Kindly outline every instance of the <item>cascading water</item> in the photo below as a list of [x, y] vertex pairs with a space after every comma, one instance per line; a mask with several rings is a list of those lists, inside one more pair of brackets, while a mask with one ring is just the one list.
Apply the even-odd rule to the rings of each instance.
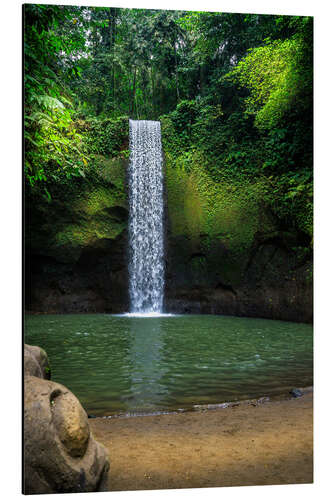
[[139, 121], [129, 120], [130, 136], [129, 192], [129, 285], [131, 313], [162, 313], [164, 289], [164, 274], [163, 201], [163, 181], [161, 137], [160, 122], [154, 121]]

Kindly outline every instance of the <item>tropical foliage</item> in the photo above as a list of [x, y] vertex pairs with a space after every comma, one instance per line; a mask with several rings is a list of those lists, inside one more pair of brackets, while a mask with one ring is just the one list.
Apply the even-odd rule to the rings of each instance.
[[74, 177], [90, 182], [102, 164], [115, 157], [127, 158], [128, 154], [127, 123], [128, 117], [136, 119], [160, 119], [162, 123], [164, 148], [170, 167], [191, 177], [201, 171], [207, 185], [222, 186], [261, 186], [260, 192], [255, 191], [265, 207], [279, 219], [282, 227], [288, 227], [310, 239], [312, 230], [312, 18], [306, 17], [150, 10], [36, 5], [29, 4], [24, 7], [25, 30], [24, 43], [25, 67], [25, 174], [28, 188], [50, 199], [57, 185], [68, 186]]

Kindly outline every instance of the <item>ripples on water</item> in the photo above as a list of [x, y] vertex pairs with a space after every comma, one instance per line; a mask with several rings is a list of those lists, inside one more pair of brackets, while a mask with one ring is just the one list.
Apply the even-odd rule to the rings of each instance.
[[47, 351], [51, 363], [52, 379], [65, 385], [75, 393], [88, 412], [98, 415], [125, 412], [172, 410], [178, 408], [190, 408], [197, 404], [209, 404], [274, 394], [295, 386], [312, 385], [312, 336], [313, 330], [311, 325], [270, 320], [241, 318], [207, 315], [164, 315], [146, 318], [129, 315], [96, 315], [55, 315], [27, 316], [25, 341], [30, 344], [39, 345]]

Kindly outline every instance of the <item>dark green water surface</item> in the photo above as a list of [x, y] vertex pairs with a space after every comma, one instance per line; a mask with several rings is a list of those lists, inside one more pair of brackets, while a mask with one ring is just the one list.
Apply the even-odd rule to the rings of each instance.
[[48, 354], [50, 360], [53, 380], [63, 384], [73, 391], [87, 411], [96, 415], [107, 415], [126, 412], [148, 412], [190, 408], [197, 404], [210, 404], [276, 394], [294, 387], [312, 385], [312, 340], [313, 330], [311, 325], [269, 320], [205, 315], [184, 315], [167, 317], [141, 318], [100, 314], [82, 315], [49, 315], [27, 316], [25, 324], [25, 343], [42, 346]]

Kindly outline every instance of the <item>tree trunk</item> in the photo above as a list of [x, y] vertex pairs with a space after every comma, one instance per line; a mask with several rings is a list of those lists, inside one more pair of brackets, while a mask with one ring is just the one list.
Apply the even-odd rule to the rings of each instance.
[[175, 63], [175, 67], [176, 85], [177, 103], [179, 102], [179, 89], [178, 72], [177, 54], [176, 43], [176, 41], [175, 40], [174, 47]]
[[200, 64], [200, 93], [201, 97], [203, 96], [204, 92], [205, 83], [205, 79], [204, 64]]
[[117, 8], [109, 8], [109, 42], [110, 52], [112, 56], [111, 80], [113, 105], [113, 109], [115, 109], [115, 46], [116, 32], [116, 28]]
[[133, 113], [134, 114], [135, 105], [136, 87], [136, 73], [137, 69], [135, 67], [134, 69], [133, 79], [132, 92], [131, 107], [130, 111], [131, 117]]
[[152, 94], [152, 104], [153, 116], [155, 119], [155, 87], [154, 82], [153, 69], [151, 65], [150, 67], [151, 80]]
[[[147, 85], [146, 74], [146, 70], [143, 71], [144, 76], [143, 93], [143, 114], [147, 116], [148, 115], [148, 111], [147, 96]], [[148, 83], [149, 81], [149, 76], [148, 78]]]

